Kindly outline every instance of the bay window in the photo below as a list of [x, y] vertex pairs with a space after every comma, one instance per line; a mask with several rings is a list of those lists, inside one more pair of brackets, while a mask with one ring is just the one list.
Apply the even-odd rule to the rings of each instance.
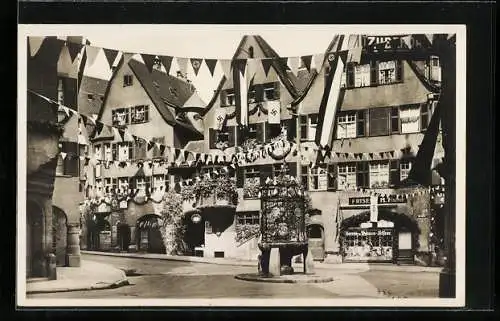
[[347, 112], [349, 113], [344, 113], [338, 116], [337, 119], [337, 138], [355, 138], [357, 133], [356, 112]]
[[385, 188], [389, 186], [389, 162], [385, 161], [383, 162], [379, 162], [371, 163], [369, 166], [370, 188]]
[[349, 190], [356, 189], [357, 184], [356, 183], [356, 163], [346, 163], [344, 164], [339, 164], [338, 167], [338, 184], [337, 188], [340, 190]]

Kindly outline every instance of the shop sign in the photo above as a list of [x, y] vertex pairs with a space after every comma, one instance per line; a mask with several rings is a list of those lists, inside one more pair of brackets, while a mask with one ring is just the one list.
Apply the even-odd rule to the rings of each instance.
[[345, 232], [345, 236], [358, 236], [362, 237], [373, 236], [391, 236], [392, 234], [392, 230], [390, 229], [360, 229], [358, 230], [348, 230]]
[[377, 222], [378, 220], [378, 197], [376, 196], [371, 196], [370, 199], [370, 221], [373, 222]]
[[[377, 204], [383, 204], [405, 203], [407, 203], [407, 198], [402, 195], [386, 195], [384, 196], [378, 196]], [[369, 206], [371, 203], [371, 198], [372, 197], [369, 196], [365, 197], [352, 197], [348, 199], [348, 205], [365, 205]]]

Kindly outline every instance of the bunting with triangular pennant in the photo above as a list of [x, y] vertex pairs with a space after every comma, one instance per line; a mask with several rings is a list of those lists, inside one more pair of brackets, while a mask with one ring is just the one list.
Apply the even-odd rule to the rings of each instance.
[[149, 72], [151, 73], [153, 69], [153, 66], [155, 62], [155, 57], [154, 55], [146, 54], [141, 54], [143, 60]]
[[170, 56], [159, 56], [159, 58], [164, 68], [166, 73], [169, 74], [170, 72], [172, 61], [173, 58]]
[[67, 41], [66, 45], [68, 48], [69, 54], [72, 62], [73, 62], [80, 52], [83, 46], [84, 45], [80, 43], [68, 42]]
[[301, 58], [304, 65], [308, 71], [309, 72], [311, 71], [312, 55], [308, 55], [306, 56], [302, 56]]
[[215, 59], [204, 59], [205, 62], [210, 72], [211, 76], [215, 76], [214, 75], [215, 68], [217, 64], [217, 60]]
[[179, 70], [182, 74], [184, 76], [188, 75], [187, 74], [187, 70], [188, 58], [178, 57], [175, 59], [177, 60], [177, 64], [179, 68]]
[[197, 76], [202, 63], [203, 59], [197, 58], [191, 58], [190, 61], [194, 72], [196, 76]]
[[39, 37], [31, 36], [29, 37], [28, 38], [28, 43], [30, 52], [30, 56], [33, 57], [36, 55], [43, 43], [45, 39], [45, 37]]
[[263, 58], [265, 59], [261, 59], [262, 66], [265, 72], [265, 75], [268, 76], [270, 68], [271, 68], [273, 61], [273, 59], [269, 58]]
[[109, 64], [110, 68], [114, 66], [113, 65], [118, 54], [118, 51], [116, 50], [105, 48], [103, 48], [104, 52], [104, 53]]

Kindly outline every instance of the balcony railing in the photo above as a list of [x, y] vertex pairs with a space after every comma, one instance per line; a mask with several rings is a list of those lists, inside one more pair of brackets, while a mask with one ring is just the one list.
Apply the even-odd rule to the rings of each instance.
[[182, 191], [183, 201], [183, 209], [184, 213], [203, 210], [204, 209], [222, 207], [235, 209], [237, 204], [238, 196], [234, 180], [227, 178], [217, 178], [213, 179], [206, 179], [191, 186], [185, 186]]

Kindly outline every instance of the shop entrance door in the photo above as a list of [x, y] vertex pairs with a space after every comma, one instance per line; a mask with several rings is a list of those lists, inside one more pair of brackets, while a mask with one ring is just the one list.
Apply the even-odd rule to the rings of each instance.
[[398, 262], [403, 263], [401, 262], [406, 262], [410, 263], [413, 261], [412, 242], [412, 235], [410, 231], [403, 231], [405, 230], [398, 232]]

